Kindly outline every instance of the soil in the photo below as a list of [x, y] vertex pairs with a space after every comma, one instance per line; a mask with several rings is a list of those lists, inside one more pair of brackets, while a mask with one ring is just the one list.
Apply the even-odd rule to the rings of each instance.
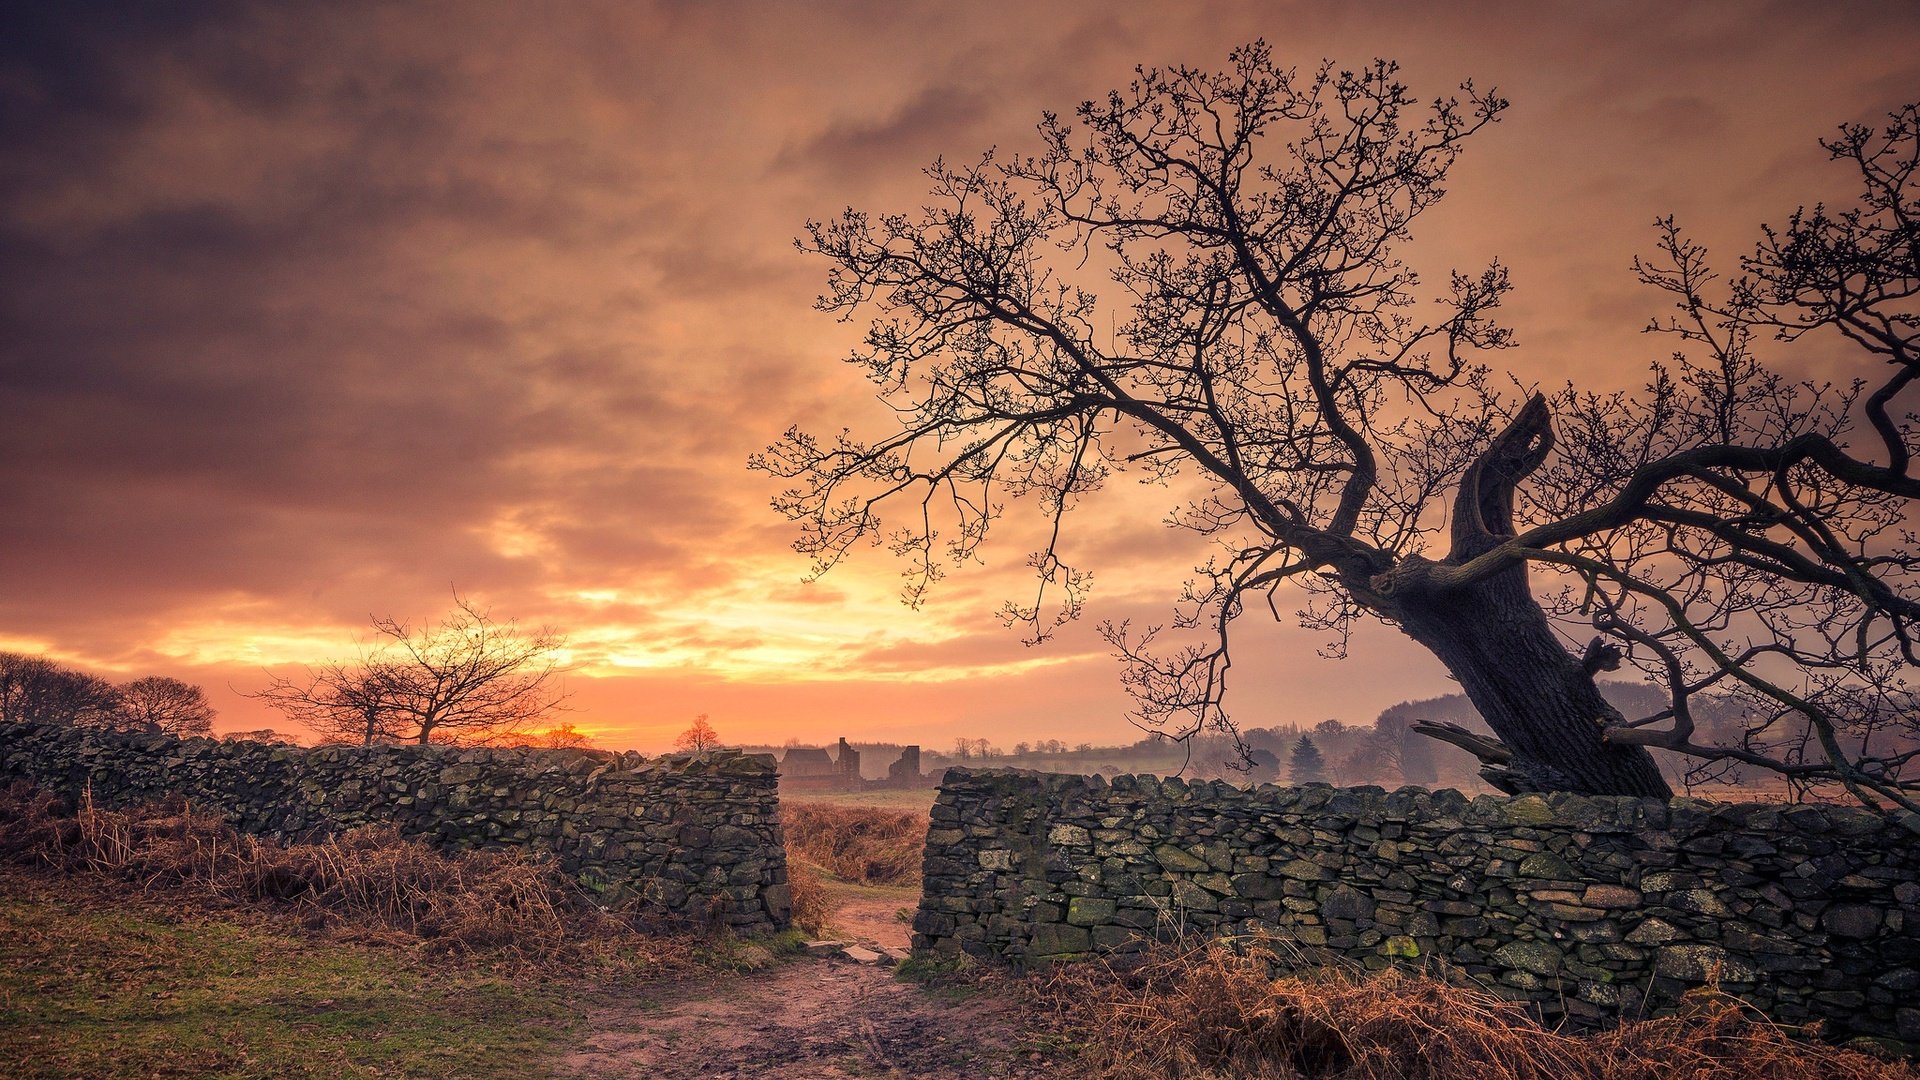
[[1037, 1049], [1025, 1027], [1017, 1000], [992, 990], [936, 989], [895, 978], [892, 969], [844, 960], [802, 959], [785, 962], [765, 971], [649, 989], [648, 998], [588, 1012], [584, 1040], [563, 1062], [563, 1074], [588, 1078], [639, 1077], [656, 1080], [733, 1077], [819, 1078], [900, 1077], [964, 1080], [1061, 1075], [1058, 1064]]
[[903, 949], [910, 947], [911, 934], [910, 921], [912, 910], [918, 905], [920, 893], [917, 887], [870, 886], [831, 881], [822, 884], [834, 907], [830, 936], [871, 946], [886, 946]]
[[[840, 959], [796, 958], [758, 972], [697, 979], [647, 988], [643, 997], [589, 1008], [580, 1045], [562, 1062], [562, 1074], [585, 1078], [643, 1077], [647, 1080], [688, 1080], [729, 1077], [773, 1077], [800, 1080], [886, 1077], [961, 1080], [1062, 1075], [1061, 1062], [1045, 1050], [1051, 1042], [1023, 1013], [1017, 996], [1005, 988], [952, 982], [930, 985], [897, 978], [892, 968]], [[916, 905], [919, 889], [827, 882], [835, 908], [830, 938], [871, 946], [908, 947], [911, 929], [899, 913]]]

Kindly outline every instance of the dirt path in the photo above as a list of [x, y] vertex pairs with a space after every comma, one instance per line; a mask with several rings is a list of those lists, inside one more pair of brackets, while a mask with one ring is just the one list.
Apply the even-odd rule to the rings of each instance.
[[909, 947], [911, 936], [910, 919], [912, 910], [918, 903], [920, 894], [918, 887], [897, 887], [862, 885], [829, 881], [824, 886], [834, 905], [831, 936], [870, 945], [887, 946], [904, 949]]
[[[936, 989], [896, 978], [891, 968], [845, 960], [804, 958], [787, 961], [762, 972], [699, 979], [647, 990], [642, 998], [588, 1009], [585, 1038], [563, 1063], [563, 1074], [583, 1078], [643, 1077], [647, 1080], [689, 1080], [726, 1077], [813, 1078], [879, 1077], [963, 1080], [1061, 1075], [1057, 1063], [1041, 1052], [1016, 999], [990, 990], [951, 987]], [[917, 904], [918, 889], [831, 882], [826, 885], [835, 908], [830, 938], [874, 946], [907, 947], [911, 929], [901, 913]]]
[[646, 999], [588, 1011], [588, 1035], [563, 1064], [564, 1075], [592, 1078], [635, 1077], [658, 1080], [730, 1077], [814, 1078], [901, 1077], [959, 1080], [1060, 1075], [1055, 1064], [1026, 1044], [1018, 1004], [987, 992], [934, 991], [895, 979], [891, 969], [841, 960], [800, 959], [761, 972], [692, 982], [650, 991]]

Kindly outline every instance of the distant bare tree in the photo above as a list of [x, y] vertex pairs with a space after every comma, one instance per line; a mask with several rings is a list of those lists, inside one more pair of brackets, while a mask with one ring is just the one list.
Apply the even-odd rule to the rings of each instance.
[[544, 748], [557, 749], [584, 749], [592, 746], [592, 739], [570, 723], [561, 723], [547, 729], [530, 733], [525, 740], [527, 745]]
[[1436, 781], [1438, 775], [1434, 757], [1434, 744], [1414, 730], [1412, 720], [1394, 716], [1382, 716], [1376, 720], [1374, 728], [1366, 740], [1376, 747], [1404, 783], [1414, 785], [1430, 785]]
[[270, 686], [254, 695], [330, 740], [363, 742], [488, 742], [515, 734], [561, 706], [559, 652], [565, 640], [551, 629], [523, 631], [512, 621], [498, 622], [485, 610], [455, 594], [455, 609], [438, 623], [417, 629], [390, 616], [372, 618], [375, 638], [357, 660], [308, 668], [298, 677], [271, 675]]
[[111, 726], [121, 694], [109, 681], [64, 666], [44, 658], [9, 652], [0, 652], [0, 720], [92, 726]]
[[1375, 783], [1387, 779], [1389, 772], [1397, 772], [1379, 742], [1371, 738], [1363, 738], [1350, 753], [1340, 759], [1339, 770], [1343, 778], [1349, 783]]
[[209, 735], [216, 712], [207, 701], [201, 688], [171, 677], [149, 676], [124, 684], [118, 688], [118, 700], [113, 716], [115, 725], [126, 729], [162, 733], [182, 737]]
[[675, 744], [678, 749], [695, 753], [704, 753], [719, 746], [719, 738], [709, 719], [708, 714], [700, 714], [694, 720], [691, 725], [676, 738]]
[[366, 653], [355, 662], [333, 662], [304, 669], [300, 676], [271, 675], [268, 687], [252, 695], [316, 733], [322, 743], [370, 745], [403, 741], [406, 731], [398, 674], [391, 664], [375, 653]]

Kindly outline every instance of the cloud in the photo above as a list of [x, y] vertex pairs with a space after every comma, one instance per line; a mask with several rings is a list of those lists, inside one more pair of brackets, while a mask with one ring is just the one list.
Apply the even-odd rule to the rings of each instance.
[[[182, 8], [39, 5], [15, 15], [0, 46], [0, 456], [0, 636], [126, 671], [171, 668], [244, 687], [261, 665], [346, 653], [369, 614], [432, 615], [456, 584], [510, 615], [571, 630], [607, 726], [642, 733], [662, 710], [675, 731], [705, 695], [740, 711], [735, 726], [838, 719], [854, 735], [908, 716], [951, 734], [1043, 714], [1090, 733], [1122, 712], [1112, 668], [1088, 635], [1029, 651], [991, 618], [998, 600], [1028, 595], [1032, 521], [1017, 522], [918, 613], [900, 606], [897, 562], [869, 551], [814, 586], [745, 458], [796, 421], [821, 431], [885, 421], [868, 384], [838, 362], [862, 332], [809, 309], [826, 268], [790, 247], [803, 222], [852, 202], [879, 211], [917, 206], [926, 162], [1027, 145], [1038, 117], [1125, 82], [1135, 62], [1217, 64], [1229, 46], [1275, 26], [1272, 5], [1236, 2], [1118, 10], [1091, 2], [1009, 9], [887, 4], [282, 5], [239, 1]], [[1797, 201], [1818, 162], [1782, 153], [1913, 84], [1915, 15], [1878, 6], [1831, 16], [1782, 5], [1751, 16], [1640, 3], [1566, 17], [1518, 3], [1480, 11], [1289, 5], [1281, 48], [1299, 63], [1400, 51], [1425, 95], [1464, 75], [1493, 72], [1520, 106], [1463, 164], [1450, 209], [1419, 236], [1422, 267], [1515, 258], [1521, 370], [1626, 381], [1645, 356], [1623, 263], [1671, 195], [1729, 236]], [[1097, 615], [1162, 620], [1197, 547], [1159, 524], [1168, 496], [1120, 482], [1081, 512], [1067, 552], [1095, 574]], [[1280, 635], [1248, 673], [1250, 721], [1383, 708], [1382, 694], [1443, 692], [1430, 667], [1376, 688], [1315, 669], [1305, 637]]]
[[922, 166], [941, 156], [952, 156], [955, 147], [968, 147], [982, 141], [974, 137], [976, 127], [988, 111], [989, 96], [981, 89], [946, 84], [921, 88], [914, 96], [881, 115], [837, 118], [824, 130], [783, 151], [773, 162], [776, 169], [801, 167], [819, 171], [834, 182], [870, 177], [877, 166]]

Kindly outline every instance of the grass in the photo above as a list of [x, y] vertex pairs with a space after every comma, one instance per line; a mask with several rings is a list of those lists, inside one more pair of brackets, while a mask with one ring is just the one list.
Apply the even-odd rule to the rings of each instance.
[[603, 910], [559, 870], [517, 851], [443, 853], [382, 827], [363, 827], [315, 844], [284, 844], [239, 833], [214, 816], [194, 813], [182, 801], [164, 801], [124, 811], [101, 808], [86, 799], [74, 810], [25, 784], [0, 792], [0, 858], [69, 874], [90, 875], [149, 892], [172, 890], [200, 905], [255, 906], [291, 915], [311, 929], [331, 927], [363, 935], [385, 935], [428, 952], [469, 954], [536, 965], [559, 961], [639, 970], [683, 963], [689, 954], [686, 940], [642, 932], [634, 916]]
[[788, 882], [791, 899], [791, 915], [793, 926], [810, 935], [819, 936], [827, 931], [836, 906], [820, 869], [810, 862], [799, 859], [790, 859], [788, 863]]
[[1545, 1029], [1522, 1007], [1476, 987], [1393, 971], [1366, 975], [1336, 971], [1275, 976], [1274, 958], [1258, 944], [1213, 942], [1166, 949], [1125, 966], [1087, 964], [1062, 967], [1037, 989], [1038, 1001], [1053, 1012], [1062, 1030], [1086, 1050], [1082, 1063], [1091, 1074], [1121, 1080], [1546, 1080], [1920, 1080], [1914, 1067], [1801, 1039], [1734, 999], [1711, 990], [1695, 991], [1677, 1016], [1631, 1022], [1598, 1034], [1574, 1036]]
[[810, 791], [782, 795], [782, 804], [808, 803], [918, 811], [924, 818], [938, 796], [938, 788], [929, 786], [910, 788], [879, 788], [856, 791]]
[[926, 813], [818, 802], [783, 802], [782, 811], [783, 826], [790, 862], [803, 861], [820, 867], [842, 880], [860, 884], [901, 886], [918, 885], [928, 820]]
[[27, 787], [0, 791], [0, 1063], [8, 1077], [521, 1077], [545, 1073], [581, 1027], [580, 1008], [616, 995], [621, 1003], [655, 977], [761, 970], [798, 949], [798, 932], [758, 939], [654, 935], [622, 913], [602, 910], [573, 882], [549, 866], [511, 853], [443, 854], [383, 830], [361, 830], [318, 844], [281, 844], [243, 835], [174, 801], [121, 812], [84, 804], [72, 810]]
[[205, 913], [168, 899], [98, 893], [86, 878], [60, 879], [11, 868], [0, 869], [0, 1059], [19, 1080], [64, 1077], [523, 1077], [553, 1055], [575, 1019], [561, 984], [505, 976], [484, 967], [429, 960], [416, 951], [314, 936], [277, 920], [243, 912]]

